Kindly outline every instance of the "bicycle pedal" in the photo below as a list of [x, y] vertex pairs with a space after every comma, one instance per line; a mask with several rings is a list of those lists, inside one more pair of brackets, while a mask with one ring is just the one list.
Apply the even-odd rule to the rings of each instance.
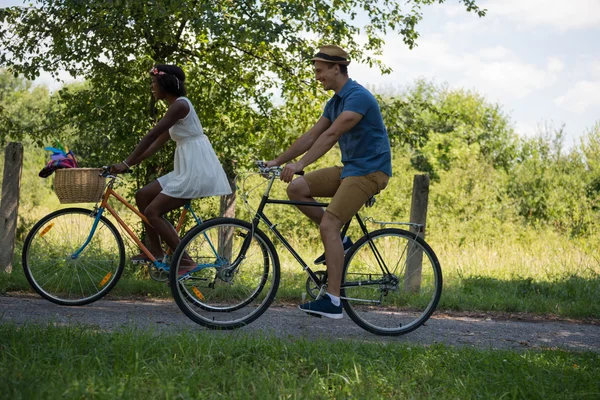
[[131, 260], [129, 261], [133, 264], [139, 265], [143, 265], [153, 263], [149, 260]]

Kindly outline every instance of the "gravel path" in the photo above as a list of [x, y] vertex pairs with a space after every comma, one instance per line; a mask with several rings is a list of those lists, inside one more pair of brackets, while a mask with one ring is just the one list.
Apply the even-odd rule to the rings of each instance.
[[563, 349], [573, 351], [587, 351], [600, 352], [600, 325], [560, 321], [529, 321], [499, 320], [492, 317], [460, 317], [435, 314], [426, 325], [407, 335], [389, 338], [376, 336], [365, 331], [356, 325], [347, 317], [338, 321], [310, 317], [291, 306], [273, 306], [257, 320], [247, 326], [234, 331], [212, 331], [195, 324], [181, 312], [173, 301], [123, 300], [104, 300], [82, 307], [69, 307], [59, 306], [37, 297], [18, 296], [14, 297], [0, 297], [0, 323], [33, 324], [82, 325], [93, 326], [103, 330], [112, 331], [127, 328], [149, 329], [160, 332], [173, 332], [188, 330], [201, 334], [230, 335], [262, 334], [286, 338], [332, 338], [346, 340], [393, 342], [422, 345], [441, 343], [459, 347], [471, 347], [485, 349], [505, 349], [514, 350], [537, 349]]

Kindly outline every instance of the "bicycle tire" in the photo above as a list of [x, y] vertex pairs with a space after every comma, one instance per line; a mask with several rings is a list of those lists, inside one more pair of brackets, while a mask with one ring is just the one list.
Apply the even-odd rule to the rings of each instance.
[[[67, 208], [48, 214], [36, 223], [30, 231], [24, 243], [22, 255], [22, 265], [26, 278], [35, 291], [44, 298], [59, 305], [78, 306], [88, 304], [98, 300], [107, 294], [116, 284], [123, 273], [125, 261], [125, 250], [121, 236], [113, 224], [106, 217], [101, 217], [93, 237], [87, 246], [78, 257], [71, 257], [86, 241], [96, 217], [94, 211], [81, 208]], [[98, 259], [93, 257], [103, 257]]]
[[[389, 228], [375, 231], [363, 237], [353, 245], [346, 256], [341, 289], [342, 304], [349, 317], [362, 328], [377, 335], [394, 336], [409, 333], [424, 324], [431, 316], [438, 304], [443, 286], [441, 268], [437, 257], [429, 245], [421, 238], [415, 234], [401, 229]], [[389, 274], [380, 267], [382, 261], [388, 267]], [[419, 256], [421, 267], [419, 273]]]
[[[185, 315], [198, 324], [213, 329], [234, 329], [248, 324], [263, 314], [272, 302], [278, 289], [280, 278], [280, 267], [277, 253], [272, 242], [259, 228], [253, 229], [251, 223], [233, 218], [215, 218], [195, 227], [186, 234], [174, 253], [170, 269], [169, 277], [172, 294], [178, 306]], [[196, 261], [198, 267], [193, 272], [180, 275], [180, 263], [186, 252]], [[248, 234], [253, 234], [246, 254], [240, 254], [241, 247]], [[239, 264], [234, 270], [231, 265], [238, 259]]]

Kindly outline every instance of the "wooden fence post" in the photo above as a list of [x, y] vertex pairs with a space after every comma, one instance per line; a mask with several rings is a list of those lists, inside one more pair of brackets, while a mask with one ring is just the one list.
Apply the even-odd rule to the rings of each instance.
[[2, 188], [2, 196], [0, 202], [0, 269], [8, 273], [12, 272], [12, 260], [14, 252], [15, 239], [18, 215], [18, 211], [20, 191], [20, 183], [23, 159], [23, 147], [21, 143], [12, 142], [6, 147]]
[[[236, 201], [237, 200], [235, 184], [235, 173], [234, 173], [237, 161], [233, 161], [225, 169], [232, 192], [230, 195], [224, 195], [220, 197], [220, 217], [236, 218]], [[232, 261], [233, 241], [233, 228], [224, 228], [219, 232], [218, 245], [218, 254]]]
[[[411, 226], [409, 230], [424, 239], [425, 234], [428, 199], [430, 180], [428, 175], [414, 175], [410, 218], [410, 222], [422, 225], [420, 228]], [[421, 278], [422, 260], [423, 256], [422, 251], [419, 247], [409, 244], [407, 255], [407, 266], [405, 274], [404, 287], [406, 291], [417, 292], [420, 290]]]

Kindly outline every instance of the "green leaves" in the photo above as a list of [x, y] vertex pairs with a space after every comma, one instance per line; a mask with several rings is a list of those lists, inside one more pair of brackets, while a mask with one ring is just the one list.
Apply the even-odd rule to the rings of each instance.
[[32, 83], [21, 77], [15, 77], [6, 70], [0, 69], [0, 146], [2, 147], [10, 140], [22, 141], [26, 137], [30, 137], [36, 144], [41, 144], [49, 137], [56, 135], [63, 127], [57, 124], [55, 118], [60, 112], [60, 106], [50, 98], [47, 88], [43, 87], [32, 87]]
[[[421, 17], [420, 8], [436, 2], [431, 0], [411, 0], [407, 2], [358, 0], [308, 1], [245, 0], [241, 1], [174, 0], [120, 1], [90, 0], [43, 0], [35, 7], [13, 7], [0, 10], [0, 34], [6, 38], [0, 61], [13, 72], [32, 79], [42, 70], [54, 73], [65, 70], [86, 80], [86, 85], [67, 89], [58, 96], [63, 124], [68, 123], [77, 133], [74, 138], [90, 164], [117, 160], [127, 153], [161, 114], [150, 98], [146, 72], [153, 63], [170, 63], [180, 65], [188, 75], [187, 84], [189, 95], [221, 160], [228, 165], [248, 163], [256, 158], [272, 158], [314, 123], [327, 96], [314, 82], [312, 66], [308, 60], [321, 43], [337, 43], [348, 50], [353, 60], [379, 65], [378, 60], [366, 54], [381, 52], [384, 34], [394, 31], [402, 35], [406, 44], [411, 48], [418, 37], [416, 29]], [[154, 174], [169, 166], [169, 161], [159, 159], [148, 164], [148, 174]], [[354, 39], [359, 32], [367, 34], [367, 44], [361, 47]], [[462, 1], [470, 12], [481, 13], [473, 1]], [[356, 17], [360, 11], [364, 16], [359, 23]]]
[[[508, 170], [515, 161], [516, 152], [516, 135], [512, 128], [510, 120], [502, 111], [499, 105], [491, 104], [478, 94], [462, 90], [450, 90], [445, 87], [438, 87], [425, 81], [417, 81], [415, 85], [407, 90], [402, 96], [383, 97], [380, 101], [382, 112], [392, 144], [405, 145], [413, 152], [413, 165], [418, 169], [429, 174], [435, 179], [439, 178], [441, 171], [450, 169], [457, 160], [463, 159], [472, 153], [484, 161], [491, 163], [494, 168]], [[469, 147], [477, 145], [477, 149]]]

